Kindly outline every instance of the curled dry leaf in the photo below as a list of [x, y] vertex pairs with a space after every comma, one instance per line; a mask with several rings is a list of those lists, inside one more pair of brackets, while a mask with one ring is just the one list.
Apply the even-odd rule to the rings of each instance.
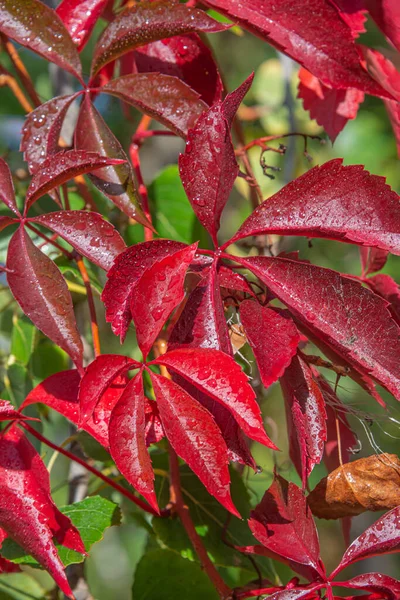
[[354, 516], [367, 511], [378, 511], [391, 509], [400, 505], [400, 460], [396, 455], [390, 454], [369, 456], [338, 467], [320, 482], [308, 497], [308, 503], [314, 515], [320, 518], [331, 519], [336, 519], [348, 516]]

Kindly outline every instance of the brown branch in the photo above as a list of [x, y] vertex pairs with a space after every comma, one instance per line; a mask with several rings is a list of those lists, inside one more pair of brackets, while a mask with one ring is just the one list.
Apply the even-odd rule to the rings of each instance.
[[89, 308], [91, 320], [92, 339], [93, 343], [94, 353], [95, 357], [99, 356], [101, 352], [99, 333], [96, 312], [93, 295], [91, 287], [90, 279], [88, 275], [86, 267], [81, 256], [78, 253], [75, 257], [76, 262], [84, 283], [87, 293], [87, 297]]
[[19, 85], [16, 79], [10, 74], [2, 67], [0, 67], [0, 87], [8, 86], [20, 104], [26, 114], [32, 112], [33, 108], [32, 106]]
[[190, 515], [189, 509], [184, 501], [181, 488], [178, 458], [171, 446], [169, 447], [170, 463], [170, 500], [174, 510], [179, 517], [198, 557], [202, 568], [204, 570], [217, 591], [221, 599], [226, 599], [231, 597], [231, 590], [224, 581], [209, 557], [205, 548], [196, 530]]
[[11, 61], [20, 79], [33, 103], [35, 107], [39, 107], [42, 103], [38, 96], [33, 83], [25, 66], [20, 58], [18, 53], [11, 41], [3, 34], [0, 34], [0, 38], [5, 50]]

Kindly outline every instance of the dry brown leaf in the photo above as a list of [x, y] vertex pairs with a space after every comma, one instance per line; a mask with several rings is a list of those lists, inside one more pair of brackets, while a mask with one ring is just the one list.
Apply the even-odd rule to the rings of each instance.
[[231, 324], [229, 327], [229, 335], [233, 349], [235, 355], [247, 342], [246, 336], [242, 325], [236, 324]]
[[329, 519], [336, 519], [349, 516], [355, 516], [366, 511], [378, 511], [391, 509], [400, 505], [400, 461], [397, 455], [391, 454], [369, 456], [340, 466], [323, 479], [308, 496], [308, 503], [314, 515], [320, 518]]

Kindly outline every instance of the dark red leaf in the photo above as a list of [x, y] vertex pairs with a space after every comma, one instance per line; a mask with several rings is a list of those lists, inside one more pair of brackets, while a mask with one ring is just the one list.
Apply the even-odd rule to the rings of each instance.
[[400, 326], [400, 287], [389, 275], [379, 274], [367, 279], [366, 282], [372, 291], [380, 296], [390, 303], [389, 309], [393, 317]]
[[230, 480], [226, 445], [218, 427], [209, 413], [180, 387], [172, 381], [154, 373], [150, 373], [151, 378], [165, 432], [176, 453], [183, 459], [204, 484], [209, 493], [215, 497], [226, 509], [236, 516], [240, 517], [232, 501], [229, 490]]
[[0, 6], [0, 30], [23, 46], [27, 47], [62, 68], [70, 72], [82, 82], [82, 71], [79, 56], [75, 46], [61, 19], [54, 11], [38, 0], [2, 0]]
[[80, 51], [84, 48], [96, 23], [109, 0], [62, 0], [58, 6], [56, 12], [63, 22], [74, 42]]
[[345, 552], [339, 565], [331, 575], [329, 579], [333, 579], [343, 569], [357, 561], [365, 559], [374, 556], [395, 552], [399, 550], [400, 546], [400, 506], [386, 513], [381, 517], [352, 543]]
[[326, 415], [324, 398], [317, 382], [314, 378], [311, 369], [298, 354], [292, 359], [291, 363], [285, 371], [280, 381], [286, 406], [287, 421], [290, 449], [290, 457], [302, 480], [303, 490], [307, 484], [307, 480], [315, 465], [320, 463], [324, 452], [324, 443], [327, 438]]
[[59, 150], [58, 145], [59, 140], [64, 119], [67, 112], [73, 101], [79, 96], [79, 92], [75, 94], [56, 97], [46, 102], [31, 112], [26, 119], [23, 126], [20, 146], [20, 150], [24, 153], [24, 160], [28, 163], [28, 167], [31, 174], [38, 170], [39, 166], [51, 155], [54, 155]]
[[247, 259], [240, 259], [241, 263], [247, 265], [261, 280], [317, 338], [321, 338], [323, 343], [330, 347], [358, 371], [370, 376], [400, 399], [400, 367], [398, 359], [400, 348], [400, 329], [391, 317], [385, 301], [365, 288], [360, 283], [333, 271], [302, 262], [281, 258], [255, 257]]
[[115, 335], [119, 335], [122, 343], [125, 338], [132, 317], [131, 310], [131, 294], [136, 283], [146, 270], [158, 261], [186, 247], [183, 243], [166, 240], [155, 240], [150, 242], [146, 242], [132, 246], [118, 256], [113, 266], [107, 274], [108, 280], [103, 291], [101, 298], [105, 305], [106, 311], [106, 321], [112, 324], [112, 329]]
[[400, 50], [400, 6], [396, 0], [363, 0], [364, 3], [371, 16], [382, 31], [389, 39], [398, 50]]
[[300, 335], [290, 318], [286, 318], [268, 307], [264, 307], [257, 302], [250, 300], [246, 300], [240, 304], [240, 319], [245, 331], [247, 340], [250, 345], [255, 356], [263, 385], [267, 388], [281, 377], [290, 363], [297, 350], [297, 346], [300, 341]]
[[155, 73], [146, 73], [126, 75], [113, 80], [101, 88], [103, 93], [109, 93], [134, 106], [142, 112], [149, 115], [179, 135], [185, 138], [189, 129], [194, 126], [198, 118], [207, 108], [207, 104], [199, 98], [199, 94], [178, 78], [163, 74]]
[[53, 542], [54, 536], [59, 543], [80, 553], [86, 552], [79, 533], [67, 517], [58, 510], [51, 499], [49, 475], [45, 466], [37, 452], [18, 428], [13, 427], [0, 437], [0, 477], [1, 485], [0, 506], [1, 510], [0, 525], [7, 533], [12, 538], [39, 562], [52, 576], [60, 588], [70, 598], [74, 598]]
[[396, 580], [389, 576], [378, 573], [367, 573], [355, 577], [347, 581], [342, 586], [355, 589], [360, 589], [381, 594], [385, 594], [385, 598], [389, 600], [397, 600], [400, 596], [400, 581]]
[[83, 348], [81, 339], [76, 326], [71, 297], [64, 279], [56, 265], [34, 245], [24, 229], [20, 227], [11, 239], [8, 249], [7, 262], [7, 278], [11, 291], [25, 314], [43, 333], [67, 352], [77, 366], [81, 369]]
[[93, 76], [107, 63], [138, 47], [162, 39], [194, 32], [204, 32], [211, 33], [225, 30], [229, 25], [216, 22], [204, 12], [198, 9], [188, 7], [182, 4], [172, 4], [162, 1], [144, 2], [123, 11], [112, 21], [98, 41], [94, 51], [92, 67]]
[[95, 151], [110, 158], [119, 159], [122, 163], [100, 169], [89, 176], [94, 185], [103, 193], [123, 212], [143, 225], [149, 226], [149, 223], [143, 212], [138, 198], [137, 185], [125, 153], [120, 143], [111, 131], [91, 101], [89, 95], [86, 95], [81, 107], [75, 131], [75, 145], [78, 150]]
[[190, 295], [182, 312], [169, 337], [169, 349], [185, 346], [193, 348], [213, 348], [232, 355], [232, 348], [229, 338], [217, 277], [216, 265], [213, 264]]
[[366, 30], [364, 25], [367, 18], [365, 6], [365, 0], [329, 0], [333, 5], [337, 7], [341, 16], [350, 28], [354, 38], [358, 37], [358, 35]]
[[26, 199], [25, 214], [35, 201], [56, 187], [79, 175], [91, 172], [108, 165], [117, 165], [126, 161], [101, 155], [95, 152], [90, 152], [82, 150], [69, 150], [57, 153], [57, 155], [48, 157], [40, 166], [40, 170], [36, 171], [33, 176], [26, 195]]
[[185, 153], [179, 156], [179, 167], [181, 179], [189, 200], [198, 219], [211, 235], [215, 246], [218, 246], [217, 233], [219, 229], [221, 216], [239, 171], [230, 133], [231, 121], [243, 97], [250, 85], [253, 77], [251, 76], [236, 91], [232, 93], [221, 103], [217, 103], [201, 115], [193, 129], [189, 130], [186, 144]]
[[179, 305], [185, 296], [184, 283], [187, 270], [195, 255], [197, 248], [197, 242], [163, 258], [155, 263], [146, 270], [133, 287], [130, 296], [130, 307], [133, 320], [135, 324], [137, 341], [144, 358], [148, 355], [158, 335], [172, 311]]
[[118, 376], [127, 372], [128, 370], [141, 367], [141, 363], [122, 355], [104, 354], [97, 357], [86, 369], [80, 383], [79, 390], [80, 418], [79, 427], [83, 426], [92, 416], [100, 399], [106, 390]]
[[16, 204], [15, 196], [14, 187], [10, 170], [5, 160], [0, 157], [0, 200], [13, 212], [18, 216], [20, 216], [20, 214]]
[[49, 228], [72, 245], [75, 250], [108, 272], [111, 267], [116, 257], [127, 248], [125, 243], [115, 228], [98, 213], [83, 211], [69, 211], [65, 210], [46, 214], [30, 219], [31, 223], [37, 223]]
[[33, 418], [22, 415], [21, 413], [16, 411], [12, 404], [9, 401], [0, 399], [0, 421], [15, 420], [39, 420]]
[[143, 385], [142, 373], [140, 371], [128, 384], [112, 412], [109, 431], [110, 451], [118, 469], [135, 489], [142, 494], [153, 508], [158, 512], [158, 506], [154, 486], [154, 475], [150, 458], [146, 445], [145, 422], [145, 399]]
[[13, 224], [18, 223], [18, 220], [15, 219], [10, 217], [4, 216], [0, 216], [0, 231], [4, 230], [4, 229]]
[[211, 52], [197, 34], [189, 34], [160, 40], [137, 49], [135, 53], [135, 63], [139, 73], [151, 73], [156, 72], [177, 77], [198, 93], [203, 101], [210, 106], [221, 99], [223, 85], [216, 65]]
[[254, 292], [252, 288], [245, 277], [238, 273], [234, 271], [230, 268], [224, 265], [219, 265], [218, 270], [218, 277], [219, 285], [229, 290], [237, 291], [245, 293], [250, 295], [254, 297], [255, 296]]
[[276, 592], [268, 596], [268, 600], [301, 600], [299, 599], [308, 600], [306, 599], [315, 600], [319, 600], [320, 596], [316, 594], [316, 590], [320, 588], [311, 585], [306, 588], [291, 588], [284, 590]]
[[376, 272], [382, 269], [386, 263], [388, 255], [387, 251], [375, 248], [371, 248], [363, 246], [362, 245], [359, 249], [362, 267], [362, 272], [363, 276]]
[[270, 487], [265, 493], [261, 502], [251, 513], [251, 517], [248, 522], [251, 530], [256, 539], [263, 545], [265, 549], [255, 546], [254, 550], [259, 554], [264, 553], [268, 556], [286, 563], [296, 572], [312, 581], [317, 581], [325, 576], [323, 565], [321, 559], [317, 532], [311, 512], [308, 507], [302, 490], [293, 483], [289, 483], [278, 475], [275, 475], [274, 481]]
[[353, 87], [370, 94], [387, 97], [387, 93], [371, 79], [361, 66], [357, 49], [350, 28], [344, 23], [335, 7], [327, 0], [279, 0], [246, 0], [239, 2], [235, 0], [207, 0], [206, 4], [224, 14], [288, 55], [311, 72], [325, 84], [339, 89]]
[[364, 100], [364, 92], [354, 88], [342, 89], [330, 88], [326, 86], [317, 78], [304, 68], [300, 68], [299, 75], [300, 79], [298, 97], [303, 100], [304, 109], [309, 111], [311, 118], [316, 120], [319, 125], [323, 127], [333, 143], [344, 127], [349, 119], [354, 119], [357, 115], [359, 106]]
[[274, 233], [284, 235], [296, 235], [334, 239], [340, 241], [378, 247], [400, 255], [400, 198], [385, 182], [384, 178], [369, 174], [361, 165], [342, 166], [342, 159], [334, 159], [320, 166], [315, 167], [286, 186], [276, 194], [266, 200], [251, 214], [228, 244], [245, 237], [265, 233]]
[[150, 364], [163, 364], [180, 375], [202, 391], [224, 405], [231, 413], [247, 436], [272, 449], [277, 449], [265, 433], [260, 410], [255, 398], [255, 394], [249, 383], [247, 377], [231, 357], [221, 351], [209, 349], [202, 349], [183, 348], [169, 351]]

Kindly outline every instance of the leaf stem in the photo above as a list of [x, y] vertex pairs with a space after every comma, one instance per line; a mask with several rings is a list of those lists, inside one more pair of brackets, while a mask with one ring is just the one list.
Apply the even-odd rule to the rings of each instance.
[[20, 104], [23, 109], [25, 113], [29, 113], [33, 111], [33, 107], [32, 106], [19, 85], [17, 81], [11, 74], [7, 73], [3, 67], [1, 67], [0, 76], [0, 87], [8, 86]]
[[49, 447], [86, 468], [90, 472], [120, 493], [146, 512], [155, 516], [161, 516], [145, 502], [117, 483], [87, 463], [83, 460], [62, 447], [55, 444], [42, 435], [27, 423], [21, 421], [19, 424], [27, 431], [37, 439]]
[[213, 584], [221, 599], [225, 599], [231, 597], [231, 590], [226, 584], [210, 559], [204, 546], [196, 530], [190, 515], [189, 508], [185, 503], [183, 498], [180, 479], [179, 464], [177, 455], [171, 446], [169, 446], [170, 466], [170, 499], [176, 513], [179, 517], [183, 525], [204, 570]]
[[1, 40], [5, 50], [11, 61], [20, 79], [33, 103], [35, 107], [39, 107], [42, 103], [34, 87], [34, 85], [25, 66], [22, 61], [16, 49], [10, 40], [4, 34], [0, 34]]
[[87, 295], [88, 304], [90, 313], [91, 323], [92, 336], [94, 352], [95, 357], [97, 357], [101, 354], [101, 350], [99, 332], [96, 312], [92, 290], [89, 276], [85, 265], [82, 258], [79, 254], [76, 254], [75, 259], [82, 278], [86, 289]]

